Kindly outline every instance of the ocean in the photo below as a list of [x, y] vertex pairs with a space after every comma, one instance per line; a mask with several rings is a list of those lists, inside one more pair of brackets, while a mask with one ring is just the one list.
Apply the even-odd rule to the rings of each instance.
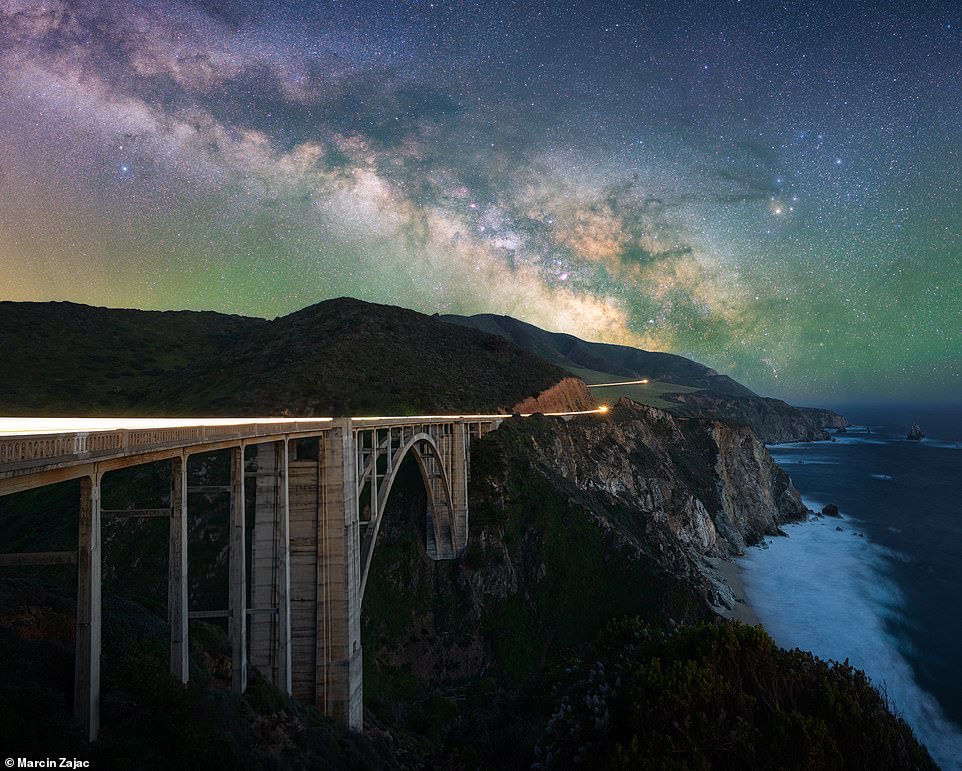
[[[788, 537], [768, 538], [763, 546], [749, 549], [742, 563], [746, 597], [772, 638], [783, 647], [809, 649], [821, 658], [849, 662], [866, 673], [912, 727], [941, 768], [962, 771], [962, 406], [931, 406], [834, 405], [855, 425], [831, 442], [774, 445], [769, 448], [776, 461], [788, 472], [810, 508], [820, 512], [825, 504], [836, 503], [844, 519], [825, 517], [785, 527]], [[919, 423], [927, 439], [910, 443], [905, 437], [913, 422]]]

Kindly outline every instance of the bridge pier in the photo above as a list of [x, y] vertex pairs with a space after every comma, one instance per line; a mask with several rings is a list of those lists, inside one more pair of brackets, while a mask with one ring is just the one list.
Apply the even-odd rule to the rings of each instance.
[[170, 649], [170, 672], [184, 684], [189, 680], [188, 611], [189, 607], [187, 545], [187, 455], [171, 459], [171, 510], [168, 573], [168, 613], [171, 630]]
[[468, 534], [468, 477], [470, 440], [465, 422], [455, 422], [452, 427], [451, 442], [448, 470], [451, 488], [452, 514], [452, 538], [455, 555], [460, 555], [466, 547]]
[[247, 686], [247, 612], [245, 488], [244, 445], [230, 448], [231, 488], [229, 551], [229, 569], [230, 573], [229, 596], [229, 635], [232, 651], [232, 690], [238, 693], [245, 693]]
[[255, 506], [252, 542], [250, 651], [250, 663], [269, 679], [279, 689], [290, 695], [292, 691], [291, 677], [290, 572], [289, 499], [288, 487], [289, 470], [289, 452], [288, 441], [257, 444], [257, 466]]
[[95, 469], [92, 475], [80, 477], [80, 499], [77, 609], [75, 653], [74, 715], [90, 741], [96, 740], [99, 731], [100, 713], [100, 681], [102, 616], [101, 595], [101, 524], [100, 475]]
[[360, 638], [360, 547], [354, 438], [350, 418], [335, 419], [333, 429], [323, 434], [319, 442], [320, 498], [318, 511], [316, 704], [328, 715], [344, 722], [352, 729], [360, 731], [363, 727], [362, 677], [362, 654]]
[[358, 507], [355, 474], [356, 464], [350, 419], [335, 420], [333, 427], [308, 444], [298, 444], [299, 452], [289, 463], [290, 629], [291, 692], [296, 699], [314, 704], [323, 712], [357, 730], [363, 728], [362, 676], [361, 669]]

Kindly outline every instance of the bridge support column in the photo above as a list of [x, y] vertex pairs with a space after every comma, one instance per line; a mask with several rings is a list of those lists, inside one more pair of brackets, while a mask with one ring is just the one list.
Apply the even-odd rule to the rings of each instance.
[[99, 730], [100, 708], [100, 669], [101, 647], [101, 528], [100, 475], [96, 472], [91, 476], [81, 477], [78, 562], [78, 580], [74, 698], [74, 714], [90, 741], [96, 740]]
[[291, 644], [290, 601], [290, 554], [288, 484], [289, 455], [287, 441], [257, 445], [257, 477], [252, 548], [251, 599], [252, 606], [250, 652], [251, 665], [267, 676], [275, 686], [288, 694], [292, 693], [290, 652]]
[[318, 528], [316, 699], [318, 707], [328, 715], [344, 722], [353, 730], [363, 730], [362, 655], [360, 637], [361, 578], [358, 509], [356, 482], [356, 455], [350, 418], [335, 420], [332, 430], [325, 432], [320, 441], [321, 483]]
[[455, 422], [452, 427], [451, 448], [449, 459], [449, 478], [451, 487], [452, 519], [452, 541], [455, 555], [460, 555], [467, 545], [468, 531], [468, 471], [470, 439], [466, 424], [462, 422]]
[[229, 633], [232, 650], [232, 689], [238, 693], [245, 693], [247, 686], [247, 656], [246, 633], [247, 626], [246, 577], [244, 456], [244, 446], [231, 448], [231, 489], [229, 559], [230, 580], [229, 591]]
[[170, 649], [170, 672], [184, 684], [189, 680], [188, 615], [189, 610], [188, 587], [187, 531], [187, 455], [171, 459], [171, 517], [170, 524], [168, 582], [168, 613], [171, 630]]

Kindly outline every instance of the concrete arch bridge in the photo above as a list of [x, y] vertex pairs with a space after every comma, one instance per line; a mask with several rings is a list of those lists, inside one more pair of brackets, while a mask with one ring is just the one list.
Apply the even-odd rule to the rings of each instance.
[[[189, 619], [226, 617], [232, 649], [232, 688], [244, 693], [249, 663], [281, 689], [360, 731], [363, 717], [360, 611], [377, 537], [387, 502], [402, 461], [410, 454], [416, 461], [427, 493], [426, 550], [431, 559], [456, 559], [467, 545], [470, 441], [500, 426], [503, 414], [391, 418], [81, 419], [0, 418], [0, 496], [74, 479], [80, 479], [78, 547], [76, 551], [0, 554], [0, 566], [77, 564], [77, 608], [74, 713], [92, 740], [99, 730], [101, 630], [101, 525], [105, 517], [164, 517], [169, 519], [168, 598], [171, 672], [187, 683]], [[188, 491], [187, 460], [192, 455], [224, 450], [230, 453], [230, 485], [204, 491], [230, 495], [228, 608], [212, 611], [190, 611], [188, 597]], [[108, 510], [100, 507], [103, 476], [119, 469], [162, 460], [172, 465], [169, 508]], [[245, 511], [245, 480], [253, 476], [255, 510]]]

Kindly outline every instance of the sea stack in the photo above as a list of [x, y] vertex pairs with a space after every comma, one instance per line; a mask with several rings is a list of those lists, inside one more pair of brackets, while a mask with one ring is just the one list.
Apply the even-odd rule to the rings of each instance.
[[838, 518], [842, 518], [840, 514], [838, 506], [834, 503], [830, 503], [822, 508], [821, 513], [822, 515], [827, 516]]
[[925, 435], [920, 428], [918, 424], [913, 424], [907, 436], [907, 440], [915, 441], [919, 441], [925, 437]]

